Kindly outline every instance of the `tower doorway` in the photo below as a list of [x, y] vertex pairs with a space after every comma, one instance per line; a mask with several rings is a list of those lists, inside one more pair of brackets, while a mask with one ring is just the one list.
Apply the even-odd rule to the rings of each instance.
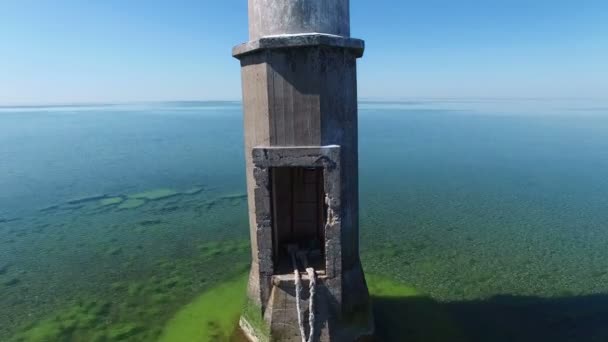
[[290, 254], [294, 249], [305, 254], [309, 265], [320, 271], [325, 270], [324, 253], [325, 237], [324, 231], [326, 219], [326, 212], [323, 168], [317, 167], [273, 167], [270, 172], [271, 184], [273, 235], [273, 256], [276, 274], [293, 273], [293, 267]]

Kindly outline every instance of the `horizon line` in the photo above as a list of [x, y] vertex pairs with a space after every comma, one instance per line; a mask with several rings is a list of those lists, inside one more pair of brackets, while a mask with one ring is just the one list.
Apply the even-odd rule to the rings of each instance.
[[[190, 103], [194, 104], [213, 103], [242, 103], [242, 99], [223, 99], [187, 100], [182, 99], [178, 100], [140, 100], [118, 101], [86, 101], [64, 102], [20, 102], [0, 104], [0, 108], [32, 108], [55, 107], [75, 107], [98, 106], [144, 105], [161, 104], [179, 104]], [[590, 97], [446, 97], [411, 97], [393, 98], [363, 97], [358, 99], [358, 102], [393, 102], [397, 103], [418, 102], [443, 101], [447, 102], [454, 101], [458, 102], [463, 101], [477, 101], [481, 102], [488, 101], [580, 101], [584, 100], [593, 101], [608, 101], [608, 98]]]

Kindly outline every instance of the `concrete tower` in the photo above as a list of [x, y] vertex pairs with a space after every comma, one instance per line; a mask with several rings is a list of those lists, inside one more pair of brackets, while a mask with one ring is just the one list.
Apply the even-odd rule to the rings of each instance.
[[[302, 331], [310, 341], [354, 341], [374, 331], [367, 288], [359, 257], [358, 228], [358, 161], [356, 59], [363, 55], [364, 41], [350, 37], [349, 0], [249, 0], [249, 42], [233, 48], [233, 56], [241, 62], [244, 115], [246, 167], [252, 258], [248, 289], [249, 301], [240, 322], [241, 327], [250, 339], [260, 341], [302, 341]], [[302, 272], [301, 286], [294, 285]]]

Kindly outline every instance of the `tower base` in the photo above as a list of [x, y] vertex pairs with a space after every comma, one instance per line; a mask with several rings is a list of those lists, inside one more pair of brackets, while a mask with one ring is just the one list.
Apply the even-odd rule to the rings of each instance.
[[[273, 284], [268, 302], [263, 315], [255, 308], [246, 308], [240, 319], [239, 325], [243, 333], [251, 342], [301, 342], [302, 338], [300, 333], [294, 275], [288, 274], [273, 276]], [[327, 283], [327, 279], [320, 275], [317, 279], [314, 298], [314, 335], [311, 341], [324, 342], [342, 341], [346, 342], [359, 341], [371, 341], [374, 329], [374, 321], [370, 303], [367, 301], [343, 314], [338, 311], [334, 298]], [[302, 290], [300, 299], [301, 317], [307, 339], [310, 334], [309, 309], [309, 277], [303, 274], [302, 281]]]

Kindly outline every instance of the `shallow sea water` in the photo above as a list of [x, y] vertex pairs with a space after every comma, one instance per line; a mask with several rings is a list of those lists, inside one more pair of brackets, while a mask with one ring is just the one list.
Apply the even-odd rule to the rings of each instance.
[[[361, 102], [360, 111], [361, 255], [365, 270], [370, 274], [382, 341], [608, 341], [608, 109], [607, 105], [587, 102], [507, 101], [421, 101], [417, 102]], [[249, 258], [240, 103], [219, 102], [128, 105], [0, 108], [0, 341], [122, 341], [179, 340], [172, 331], [184, 331], [182, 317], [189, 312], [209, 311], [211, 292], [229, 299], [239, 294], [238, 281], [247, 270]], [[214, 320], [192, 333], [207, 340], [229, 340], [225, 325], [236, 315], [218, 307]], [[390, 281], [410, 290], [387, 296]], [[234, 292], [213, 292], [230, 283]]]

